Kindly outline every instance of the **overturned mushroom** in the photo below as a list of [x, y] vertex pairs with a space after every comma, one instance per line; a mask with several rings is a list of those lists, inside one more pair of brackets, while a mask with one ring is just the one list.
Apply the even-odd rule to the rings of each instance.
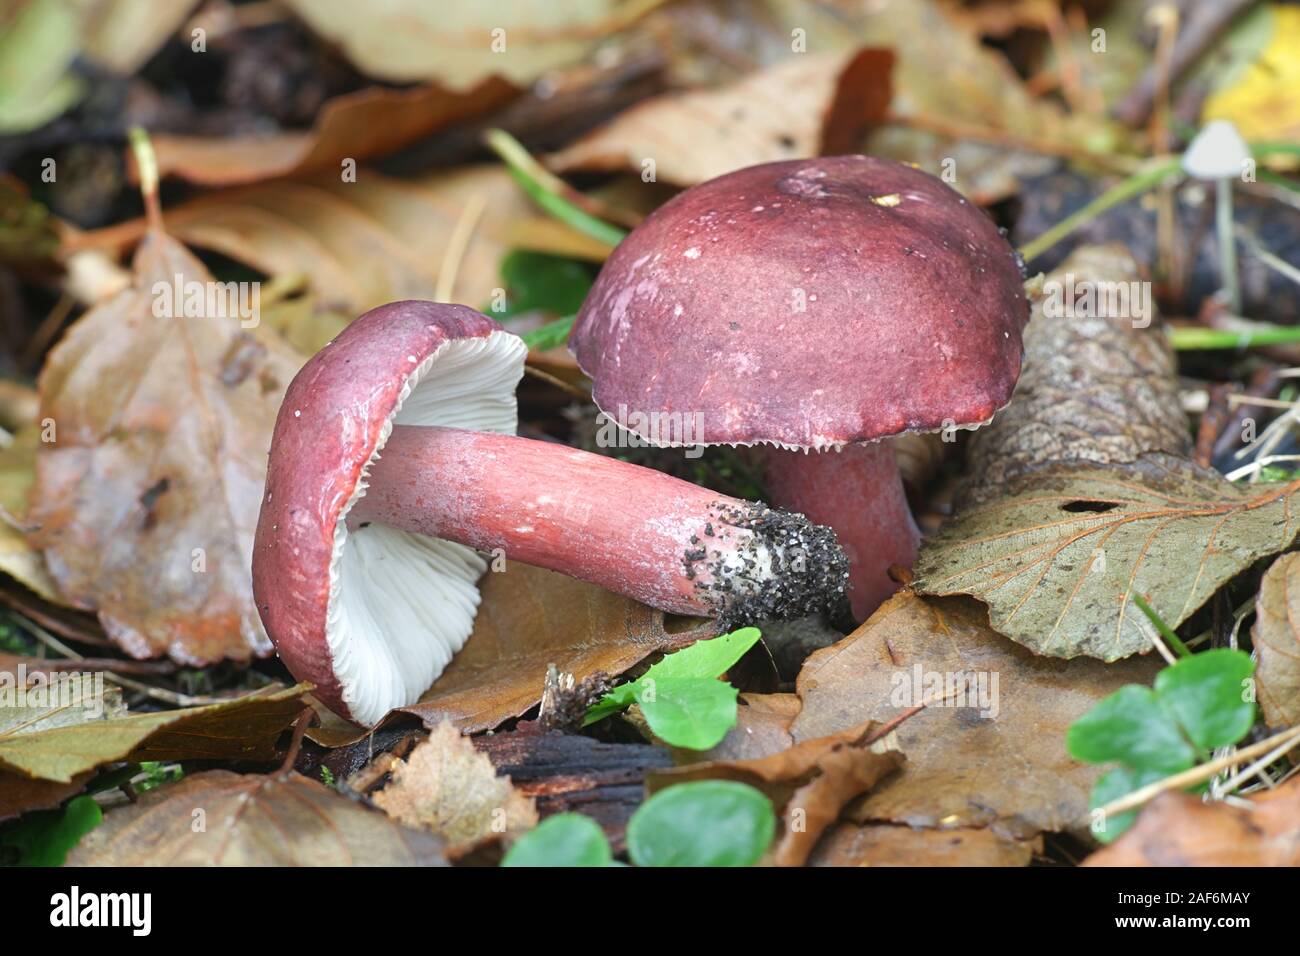
[[773, 445], [767, 454], [769, 490], [777, 503], [834, 528], [852, 566], [850, 596], [855, 613], [862, 619], [896, 587], [885, 573], [892, 562], [911, 566], [919, 539], [890, 447], [878, 441], [897, 434], [978, 426], [1009, 400], [1020, 370], [1022, 328], [1029, 316], [1018, 259], [990, 219], [937, 179], [907, 165], [863, 156], [842, 156], [752, 166], [688, 189], [652, 214], [612, 254], [578, 316], [571, 342], [579, 363], [595, 382], [594, 398], [601, 409], [703, 416], [703, 444]]
[[303, 367], [288, 389], [275, 429], [253, 560], [254, 593], [263, 621], [283, 660], [296, 677], [313, 682], [328, 706], [362, 724], [373, 724], [394, 707], [413, 702], [428, 688], [469, 636], [478, 604], [477, 580], [488, 564], [478, 552], [500, 550], [505, 556], [571, 574], [670, 612], [716, 616], [729, 624], [761, 617], [797, 616], [831, 605], [841, 597], [848, 568], [832, 533], [799, 517], [723, 496], [656, 472], [561, 445], [517, 438], [515, 392], [527, 350], [520, 339], [468, 307], [408, 301], [385, 305], [359, 318]]

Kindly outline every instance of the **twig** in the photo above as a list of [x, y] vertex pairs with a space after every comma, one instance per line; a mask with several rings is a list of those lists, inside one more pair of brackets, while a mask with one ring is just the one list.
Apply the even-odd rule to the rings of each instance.
[[284, 760], [278, 773], [287, 773], [292, 770], [300, 752], [303, 738], [306, 731], [311, 722], [315, 717], [315, 711], [309, 706], [303, 709], [293, 726], [293, 735]]
[[1300, 269], [1277, 256], [1267, 249], [1251, 231], [1243, 227], [1237, 227], [1236, 235], [1260, 261], [1291, 281], [1300, 284]]
[[1100, 808], [1102, 815], [1108, 818], [1128, 811], [1143, 805], [1161, 793], [1171, 790], [1180, 790], [1208, 780], [1224, 769], [1247, 760], [1252, 760], [1267, 753], [1284, 740], [1300, 742], [1300, 724], [1234, 753], [1149, 784]]
[[1300, 461], [1300, 455], [1269, 455], [1255, 460], [1232, 471], [1224, 476], [1227, 481], [1236, 481], [1248, 475], [1256, 475], [1267, 466], [1281, 462], [1291, 462]]
[[1227, 396], [1228, 404], [1233, 407], [1245, 405], [1250, 406], [1259, 406], [1286, 409], [1294, 409], [1300, 407], [1300, 403], [1262, 396], [1254, 396], [1235, 393]]
[[451, 302], [455, 284], [463, 258], [478, 222], [486, 207], [486, 199], [479, 193], [470, 198], [457, 220], [447, 246], [439, 272], [435, 292], [435, 302]]
[[524, 370], [525, 374], [551, 385], [578, 399], [585, 401], [590, 401], [591, 397], [588, 392], [544, 370], [526, 364]]
[[[110, 672], [105, 672], [104, 677], [107, 681], [178, 707], [185, 707], [228, 702], [231, 698], [192, 696], [154, 687]], [[84, 656], [67, 646], [39, 625], [29, 620], [24, 620], [24, 628], [30, 631], [39, 641], [67, 658], [76, 661], [85, 661]]]
[[1266, 768], [1300, 743], [1300, 736], [1283, 742], [1260, 758], [1223, 783], [1222, 789], [1229, 792], [1238, 789], [1242, 783], [1260, 774]]
[[870, 733], [862, 742], [863, 746], [868, 746], [878, 741], [886, 736], [907, 720], [931, 706], [941, 703], [966, 691], [969, 684], [965, 682], [959, 687], [955, 687], [951, 692], [929, 700], [924, 700], [891, 719]]
[[[1195, 16], [1189, 18], [1186, 27], [1179, 36], [1167, 64], [1167, 79], [1170, 84], [1176, 82], [1236, 17], [1254, 4], [1256, 0], [1219, 0], [1218, 4], [1197, 4]], [[1132, 128], [1142, 127], [1151, 115], [1160, 86], [1161, 74], [1166, 72], [1159, 63], [1153, 63], [1115, 110], [1115, 117]]]
[[39, 360], [65, 323], [77, 303], [75, 297], [65, 291], [60, 296], [51, 310], [41, 322], [25, 347], [19, 361], [20, 367], [29, 368], [37, 365]]
[[928, 702], [923, 702], [912, 707], [888, 721], [875, 730], [862, 742], [865, 747], [875, 743], [886, 736], [908, 719], [927, 708]]
[[1152, 72], [1154, 84], [1148, 131], [1149, 140], [1155, 150], [1167, 149], [1167, 134], [1169, 107], [1169, 92], [1173, 81], [1172, 68], [1172, 56], [1178, 36], [1181, 18], [1178, 7], [1170, 1], [1150, 7], [1147, 15], [1149, 23], [1154, 23], [1158, 30]]
[[1082, 70], [1078, 57], [1070, 42], [1070, 29], [1060, 8], [1053, 4], [1045, 4], [1043, 21], [1059, 66], [1060, 86], [1072, 112], [1085, 112], [1087, 107], [1083, 91]]

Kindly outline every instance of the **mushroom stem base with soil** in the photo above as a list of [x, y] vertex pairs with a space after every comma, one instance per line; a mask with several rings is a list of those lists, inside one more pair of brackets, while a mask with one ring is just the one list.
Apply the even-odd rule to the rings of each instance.
[[720, 617], [725, 627], [765, 619], [782, 619], [834, 608], [841, 598], [848, 571], [846, 560], [833, 532], [798, 515], [727, 497], [655, 471], [561, 445], [496, 433], [437, 427], [395, 425], [369, 478], [369, 488], [347, 516], [350, 528], [372, 522], [460, 543], [577, 577], [669, 612]]
[[767, 486], [775, 504], [807, 516], [812, 521], [832, 527], [850, 562], [849, 599], [855, 619], [864, 620], [899, 587], [886, 573], [892, 563], [911, 568], [916, 557], [920, 536], [909, 506], [892, 447], [882, 442], [850, 444], [841, 450], [806, 453], [773, 448], [765, 453]]

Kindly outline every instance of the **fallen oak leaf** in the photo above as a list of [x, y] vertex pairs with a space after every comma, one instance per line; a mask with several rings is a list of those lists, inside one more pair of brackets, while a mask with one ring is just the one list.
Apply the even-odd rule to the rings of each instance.
[[1256, 605], [1256, 619], [1252, 632], [1252, 641], [1257, 657], [1255, 681], [1257, 699], [1266, 724], [1273, 728], [1283, 728], [1300, 723], [1300, 624], [1300, 553], [1291, 553], [1280, 556], [1263, 576]]
[[639, 104], [550, 157], [547, 164], [557, 170], [642, 171], [646, 161], [653, 161], [655, 179], [686, 187], [758, 163], [854, 151], [863, 129], [884, 117], [890, 97], [889, 73], [894, 57], [887, 50], [861, 49], [849, 52], [797, 56], [718, 89], [673, 93]]
[[1149, 684], [1160, 662], [1144, 657], [1108, 666], [1094, 660], [1065, 661], [1037, 656], [991, 630], [984, 606], [967, 598], [925, 598], [904, 590], [892, 598], [846, 639], [811, 655], [796, 684], [804, 705], [791, 728], [796, 741], [820, 738], [870, 720], [888, 723], [923, 703], [925, 709], [903, 722], [893, 734], [908, 759], [904, 770], [885, 781], [850, 809], [850, 818], [860, 823], [881, 822], [929, 828], [992, 828], [1013, 839], [1028, 840], [1041, 832], [1068, 830], [1086, 819], [1090, 791], [1098, 770], [1072, 760], [1065, 745], [1067, 727], [1100, 700], [1127, 683]]
[[396, 758], [391, 769], [391, 779], [383, 789], [371, 795], [373, 803], [401, 825], [436, 833], [448, 843], [447, 853], [454, 859], [489, 841], [509, 840], [539, 823], [535, 802], [512, 786], [510, 777], [500, 777], [488, 756], [479, 752], [469, 738], [463, 736], [446, 720], [433, 729], [428, 738], [416, 746], [405, 759]]
[[145, 793], [135, 804], [107, 812], [103, 824], [84, 838], [70, 856], [70, 866], [446, 866], [441, 840], [432, 834], [406, 828], [315, 781], [288, 770], [269, 775], [239, 775], [222, 769], [191, 775], [181, 781]]
[[1295, 778], [1276, 788], [1253, 796], [1246, 807], [1219, 802], [1205, 803], [1200, 796], [1173, 792], [1163, 793], [1141, 812], [1135, 824], [1111, 845], [1086, 858], [1084, 866], [1300, 866], [1300, 778]]
[[265, 693], [255, 693], [223, 702], [192, 708], [139, 714], [78, 724], [31, 733], [0, 736], [0, 770], [64, 784], [99, 766], [120, 761], [223, 759], [256, 762], [274, 760], [278, 736], [303, 712], [302, 698], [309, 684]]
[[802, 866], [823, 832], [836, 820], [845, 805], [904, 764], [903, 756], [873, 743], [878, 726], [872, 721], [820, 738], [802, 741], [789, 749], [758, 759], [734, 761], [710, 761], [653, 773], [646, 779], [649, 794], [685, 781], [716, 779], [745, 783], [764, 792], [781, 813], [782, 833], [772, 852], [773, 863], [782, 866]]
[[1011, 485], [1006, 496], [962, 510], [923, 545], [915, 567], [915, 589], [934, 595], [970, 594], [988, 604], [993, 628], [1040, 654], [1068, 658], [1083, 655], [1111, 661], [1152, 650], [1156, 631], [1132, 597], [1139, 594], [1172, 629], [1178, 627], [1200, 608], [1223, 585], [1259, 560], [1290, 548], [1300, 530], [1300, 483], [1239, 485], [1181, 458], [1153, 453], [1129, 463], [1097, 467], [1085, 463], [1048, 466]]
[[336, 177], [343, 159], [361, 163], [388, 155], [439, 130], [502, 106], [520, 93], [518, 87], [492, 76], [459, 94], [435, 84], [408, 89], [374, 87], [344, 94], [323, 104], [310, 131], [283, 132], [268, 136], [200, 137], [160, 133], [152, 136], [160, 176], [174, 175], [198, 184], [218, 186], [260, 182], [278, 177], [297, 176], [331, 170]]
[[76, 607], [96, 611], [108, 634], [133, 657], [165, 655], [190, 666], [267, 655], [272, 650], [253, 602], [249, 570], [253, 537], [265, 480], [266, 456], [277, 407], [299, 361], [284, 344], [242, 324], [241, 315], [187, 315], [195, 287], [204, 299], [227, 292], [185, 248], [157, 231], [147, 236], [136, 255], [133, 285], [76, 321], [50, 355], [40, 378], [41, 414], [54, 430], [37, 451], [37, 472], [28, 519], [36, 528], [32, 535], [63, 595]]

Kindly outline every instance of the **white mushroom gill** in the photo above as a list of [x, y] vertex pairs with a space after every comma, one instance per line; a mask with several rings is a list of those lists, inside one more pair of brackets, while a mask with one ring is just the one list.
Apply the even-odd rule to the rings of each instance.
[[405, 383], [394, 415], [390, 418], [357, 487], [337, 522], [331, 564], [327, 635], [333, 666], [352, 718], [368, 727], [376, 723], [392, 708], [412, 703], [435, 681], [471, 633], [479, 601], [478, 580], [487, 568], [484, 558], [467, 546], [374, 523], [349, 532], [345, 516], [365, 493], [367, 477], [379, 457], [393, 425], [441, 426], [515, 434], [517, 422], [516, 388], [521, 377], [527, 349], [519, 337], [499, 330], [487, 336], [447, 342], [417, 366]]

